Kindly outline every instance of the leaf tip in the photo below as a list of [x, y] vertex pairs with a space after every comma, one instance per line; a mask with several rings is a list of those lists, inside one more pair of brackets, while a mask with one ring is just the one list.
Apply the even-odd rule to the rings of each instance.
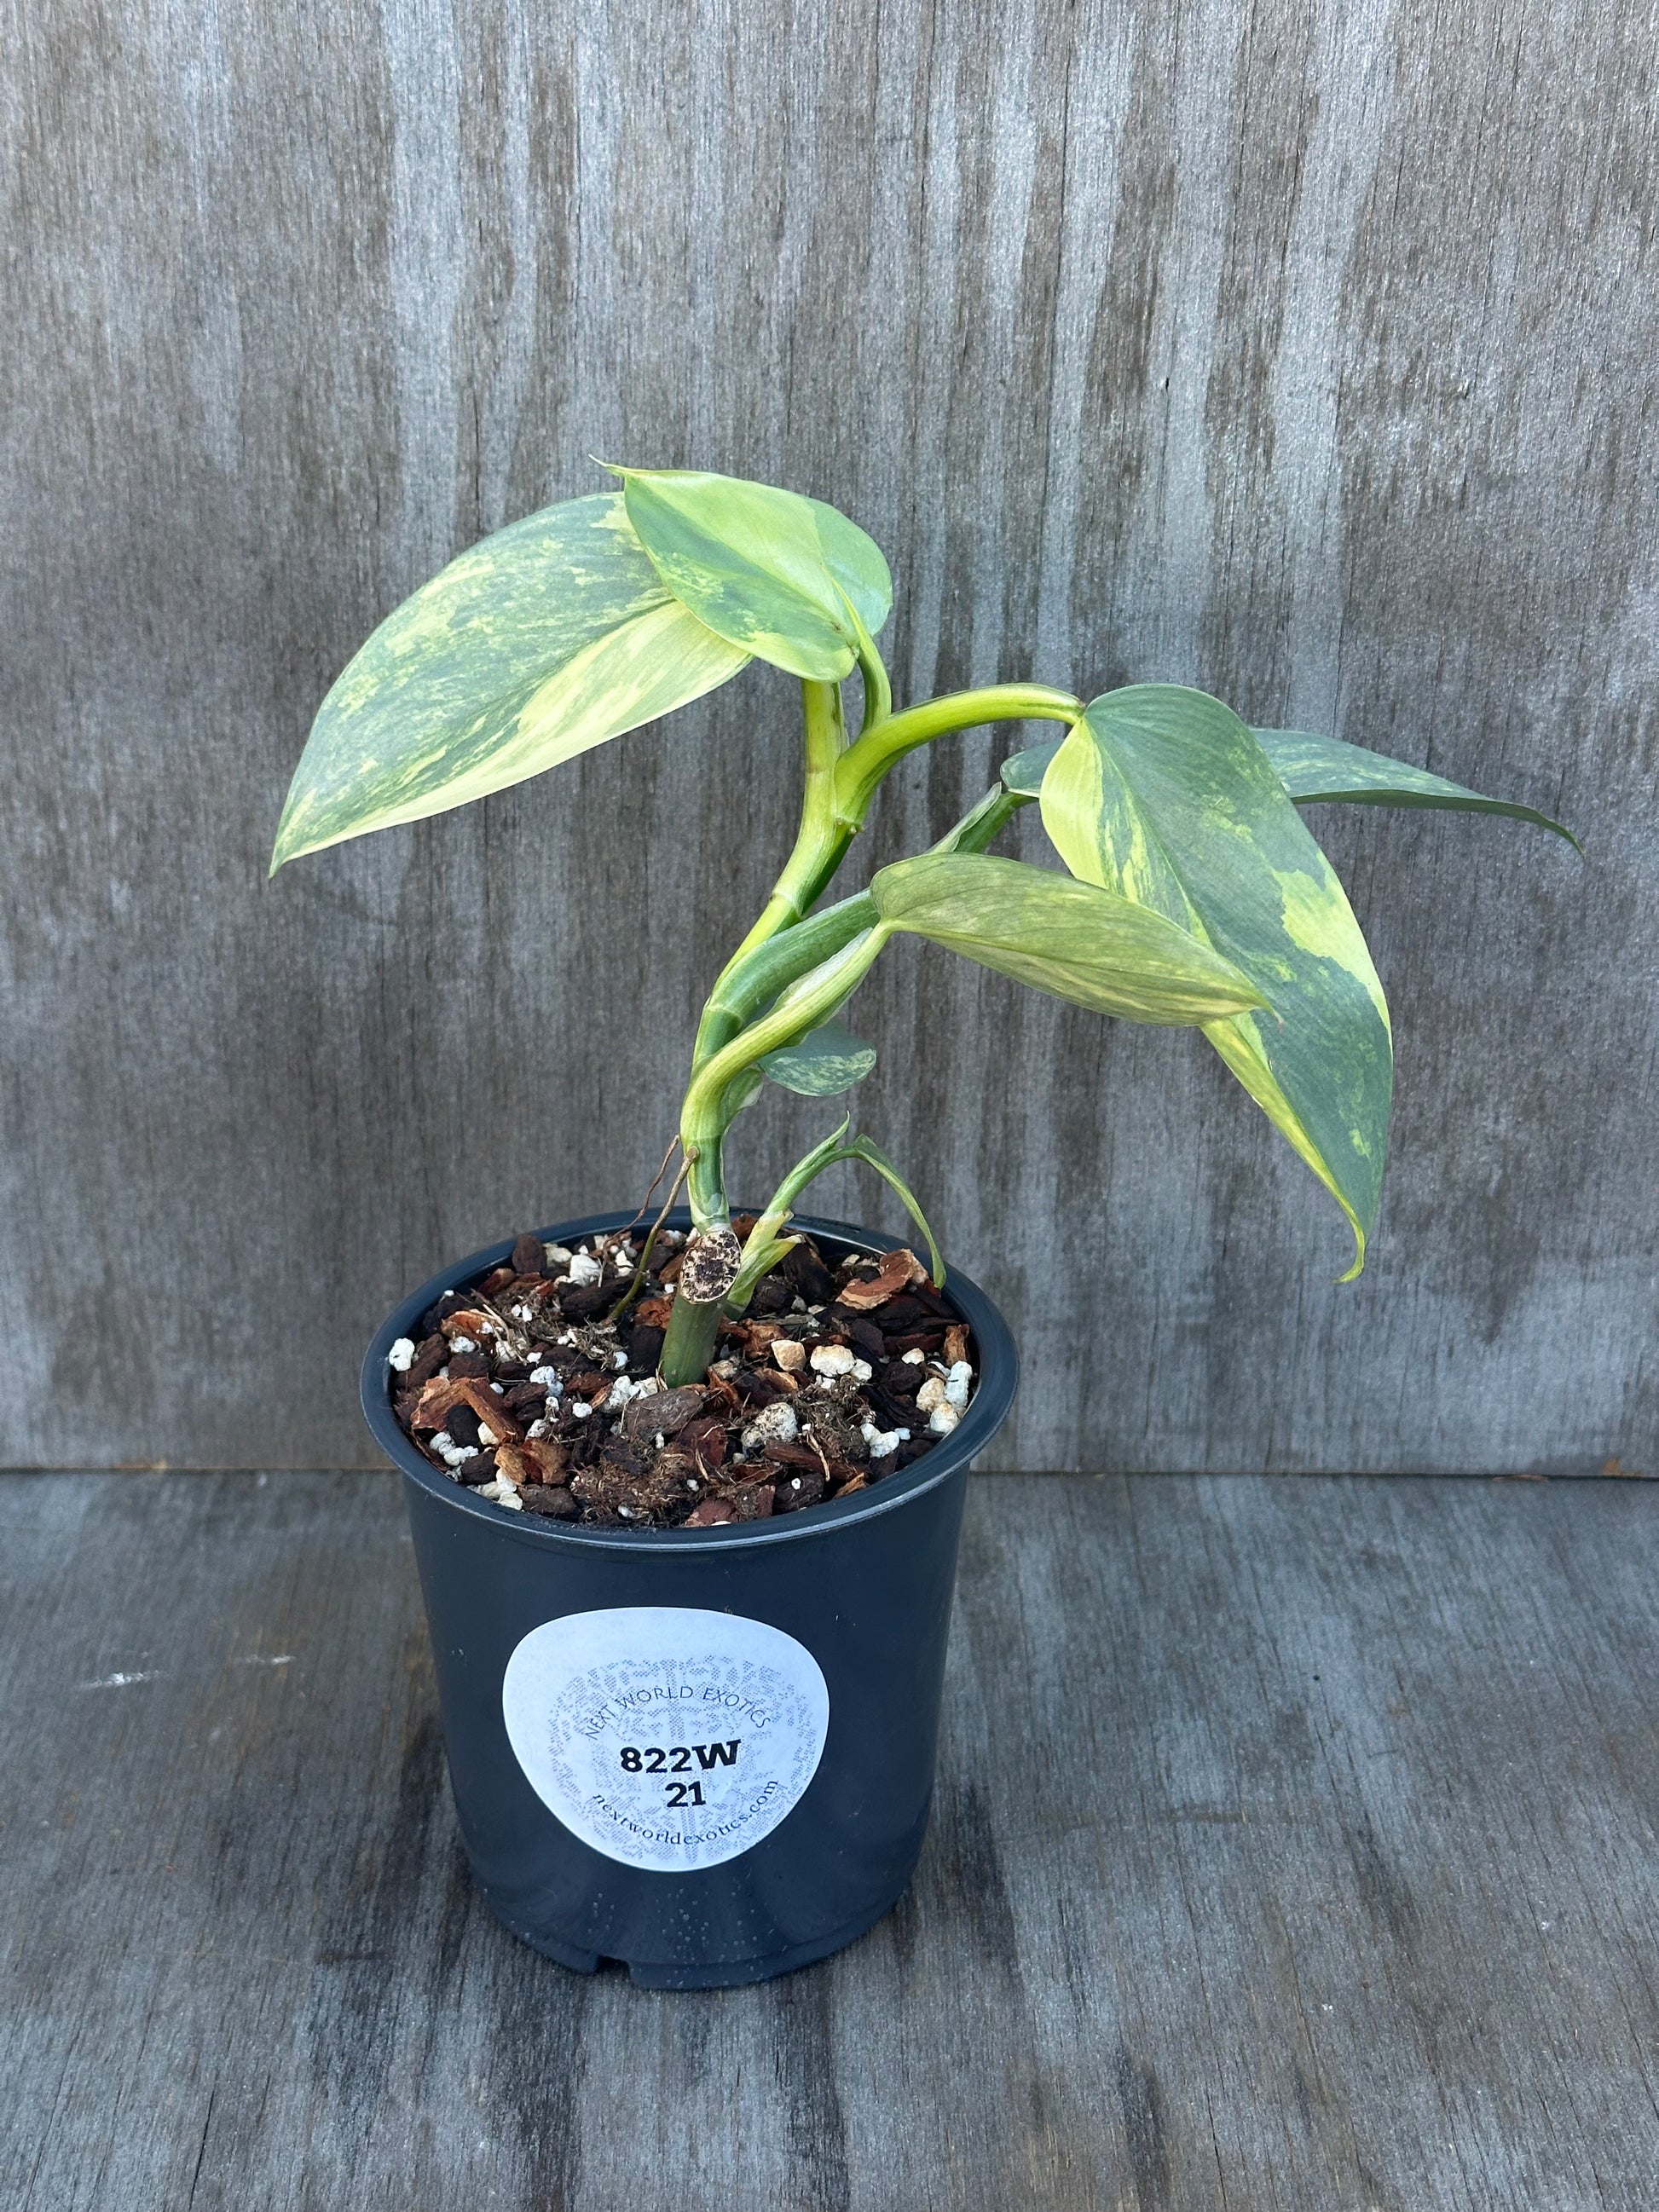
[[1338, 1286], [1352, 1283], [1360, 1276], [1365, 1265], [1367, 1242], [1364, 1230], [1350, 1218], [1355, 1241], [1355, 1255], [1352, 1263], [1346, 1272], [1337, 1279]]

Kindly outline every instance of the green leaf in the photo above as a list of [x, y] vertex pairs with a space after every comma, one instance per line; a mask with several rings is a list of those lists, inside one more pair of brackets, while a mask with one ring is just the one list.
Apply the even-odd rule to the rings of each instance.
[[1333, 801], [1493, 813], [1527, 821], [1557, 833], [1579, 849], [1577, 839], [1563, 825], [1527, 805], [1492, 799], [1409, 764], [1347, 743], [1299, 731], [1258, 729], [1253, 732], [1291, 799], [1301, 804]]
[[1182, 927], [1122, 895], [1016, 861], [977, 854], [927, 854], [878, 872], [869, 894], [888, 927], [922, 936], [1000, 972], [1097, 1011], [1153, 1024], [1193, 1024], [1266, 1003], [1263, 993], [1232, 964]]
[[373, 830], [428, 817], [512, 785], [691, 701], [738, 674], [749, 657], [699, 621], [665, 587], [629, 525], [622, 494], [608, 493], [560, 504], [493, 533], [451, 563], [378, 627], [327, 693], [296, 769], [278, 830], [272, 866]]
[[1043, 776], [1063, 741], [1063, 737], [1044, 741], [1009, 757], [1001, 765], [1000, 774], [1004, 788], [1020, 799], [1035, 800], [1040, 797]]
[[1050, 837], [1075, 875], [1144, 903], [1226, 955], [1259, 988], [1277, 1019], [1247, 1012], [1204, 1024], [1205, 1033], [1231, 1069], [1343, 1207], [1355, 1234], [1357, 1274], [1377, 1208], [1393, 1080], [1389, 1022], [1381, 986], [1344, 891], [1252, 732], [1219, 701], [1180, 686], [1147, 685], [1119, 690], [1094, 702], [1058, 748], [1042, 784], [1042, 817]]
[[877, 1050], [853, 1036], [836, 1020], [831, 1018], [796, 1042], [763, 1055], [757, 1064], [772, 1081], [801, 1096], [833, 1096], [848, 1090], [872, 1070], [877, 1061]]
[[740, 649], [810, 680], [838, 681], [853, 669], [862, 639], [880, 630], [891, 609], [891, 581], [885, 560], [873, 541], [832, 507], [798, 494], [728, 477], [696, 471], [617, 470], [623, 483], [629, 518], [665, 584], [702, 623]]

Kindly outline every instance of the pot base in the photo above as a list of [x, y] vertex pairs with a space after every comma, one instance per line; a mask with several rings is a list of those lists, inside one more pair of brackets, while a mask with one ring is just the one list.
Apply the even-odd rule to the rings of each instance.
[[562, 1943], [517, 1923], [480, 1883], [480, 1893], [494, 1917], [519, 1941], [572, 1971], [591, 1976], [608, 1964], [624, 1966], [635, 1987], [669, 1990], [702, 1990], [747, 1986], [778, 1978], [820, 1961], [858, 1940], [892, 1910], [909, 1885], [909, 1873], [873, 1908], [826, 1935], [783, 1951], [726, 1961], [702, 1961], [695, 1965], [622, 1960]]

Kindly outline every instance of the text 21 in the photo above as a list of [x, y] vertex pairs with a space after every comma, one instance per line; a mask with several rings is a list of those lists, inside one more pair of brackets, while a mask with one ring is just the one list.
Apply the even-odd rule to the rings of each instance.
[[[676, 1747], [623, 1747], [620, 1755], [621, 1766], [629, 1773], [678, 1774], [691, 1772], [694, 1758], [702, 1771], [736, 1765], [741, 1739], [728, 1741]], [[666, 1802], [671, 1808], [705, 1804], [701, 1781], [672, 1782], [665, 1784]]]

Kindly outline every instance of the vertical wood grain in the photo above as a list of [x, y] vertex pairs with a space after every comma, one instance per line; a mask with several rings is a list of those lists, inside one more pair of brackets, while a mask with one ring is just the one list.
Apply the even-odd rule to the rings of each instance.
[[[1655, 20], [1641, 0], [1534, 6], [970, 0], [952, 8], [617, 0], [573, 14], [433, 0], [301, 19], [189, 0], [3, 0], [0, 711], [8, 750], [0, 1259], [14, 1351], [2, 1456], [15, 1462], [330, 1465], [366, 1459], [350, 1403], [356, 1349], [390, 1298], [450, 1255], [526, 1223], [637, 1196], [663, 1150], [698, 995], [761, 896], [789, 835], [795, 703], [772, 672], [519, 791], [262, 878], [279, 799], [320, 692], [372, 623], [456, 549], [537, 504], [594, 488], [591, 453], [732, 469], [832, 498], [881, 539], [899, 587], [890, 654], [902, 692], [1029, 672], [1085, 690], [1158, 676], [1218, 689], [1255, 719], [1327, 727], [1568, 817], [1589, 860], [1513, 825], [1360, 811], [1317, 820], [1373, 942], [1396, 1016], [1395, 1155], [1371, 1267], [1347, 1290], [1335, 1211], [1194, 1039], [1111, 1027], [925, 951], [890, 957], [857, 1012], [886, 1054], [858, 1101], [861, 1123], [907, 1164], [951, 1252], [1006, 1301], [1026, 1344], [1028, 1383], [1001, 1463], [1031, 1468], [1655, 1468]], [[983, 787], [996, 757], [983, 733], [942, 744], [896, 775], [851, 878], [938, 833]], [[773, 1098], [747, 1118], [737, 1181], [754, 1193], [822, 1127], [823, 1109]], [[845, 1173], [823, 1203], [888, 1220], [884, 1195]]]

